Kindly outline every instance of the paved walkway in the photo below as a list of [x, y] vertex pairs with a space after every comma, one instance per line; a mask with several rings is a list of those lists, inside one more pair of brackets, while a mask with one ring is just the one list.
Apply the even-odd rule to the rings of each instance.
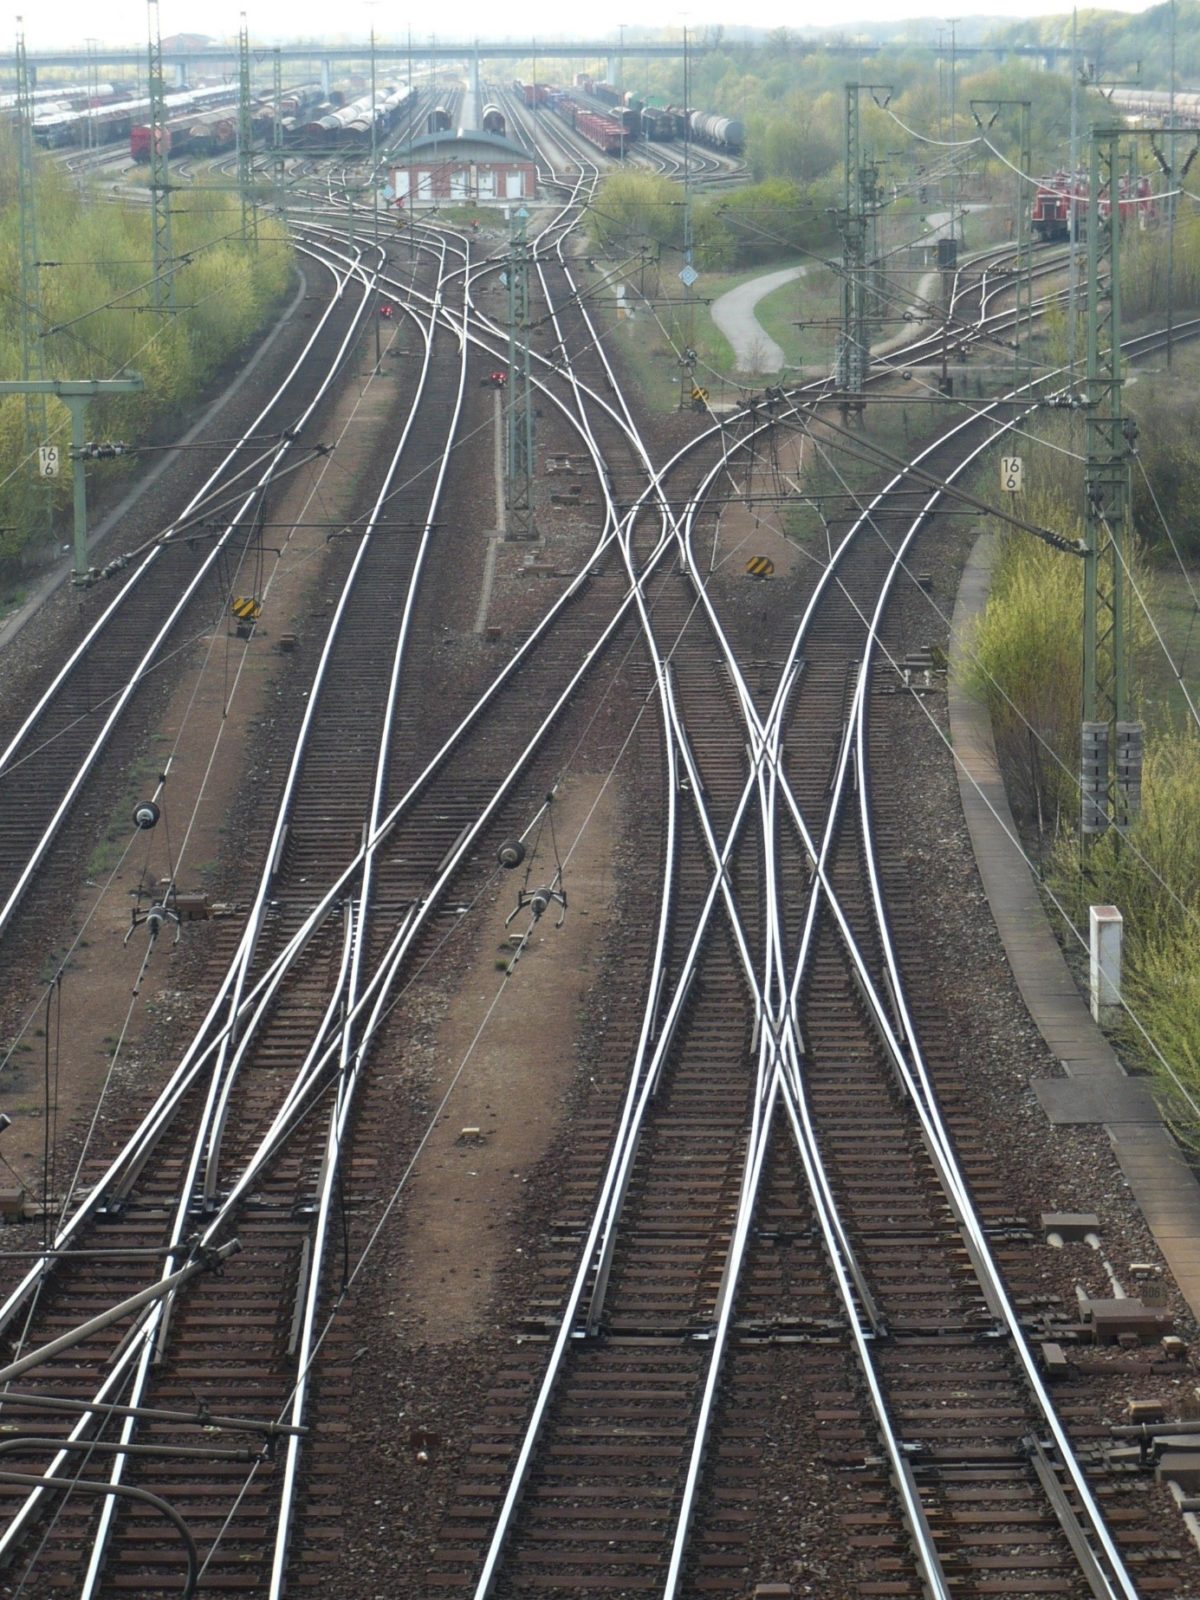
[[719, 296], [710, 307], [712, 319], [733, 348], [736, 368], [741, 372], [766, 375], [777, 373], [784, 365], [785, 353], [778, 343], [768, 335], [756, 318], [754, 309], [761, 299], [783, 285], [804, 275], [809, 270], [805, 264], [769, 273], [740, 285]]
[[1032, 1082], [1039, 1102], [1054, 1124], [1103, 1124], [1130, 1188], [1193, 1315], [1200, 1317], [1200, 1189], [1184, 1156], [1164, 1126], [1144, 1079], [1131, 1079], [1091, 1017], [1050, 928], [1036, 884], [1022, 854], [1000, 773], [988, 713], [962, 686], [964, 631], [985, 604], [991, 577], [992, 535], [982, 536], [962, 574], [951, 630], [949, 717], [962, 803], [984, 889], [1013, 974], [1032, 1018], [1067, 1075]]

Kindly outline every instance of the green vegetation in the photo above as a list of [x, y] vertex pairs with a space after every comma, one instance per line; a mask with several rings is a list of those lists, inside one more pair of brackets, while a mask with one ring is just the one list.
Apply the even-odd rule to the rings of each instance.
[[[249, 340], [285, 290], [292, 256], [280, 223], [261, 217], [256, 255], [239, 238], [240, 208], [236, 195], [199, 187], [172, 192], [173, 249], [180, 262], [175, 280], [179, 314], [171, 319], [151, 311], [151, 254], [149, 208], [116, 206], [79, 191], [62, 168], [47, 158], [38, 163], [37, 204], [42, 307], [37, 322], [47, 377], [109, 377], [135, 370], [145, 378], [145, 393], [95, 404], [88, 412], [91, 435], [134, 443], [162, 435], [192, 405], [206, 382]], [[0, 563], [46, 530], [47, 485], [31, 480], [21, 468], [26, 446], [26, 403], [20, 396], [0, 400]], [[20, 262], [15, 152], [8, 134], [0, 140], [0, 280], [6, 285], [0, 318], [0, 376], [21, 376], [20, 320], [31, 313], [19, 303]], [[48, 401], [49, 434], [61, 444], [70, 436], [66, 408]], [[69, 506], [72, 482], [66, 473], [53, 488], [56, 508]], [[92, 468], [97, 478], [122, 466], [115, 463]]]
[[[1024, 825], [1050, 837], [1047, 878], [1077, 927], [1085, 927], [1089, 903], [1116, 903], [1125, 917], [1125, 991], [1130, 1010], [1120, 1030], [1132, 1057], [1154, 1073], [1183, 1135], [1200, 1147], [1200, 1126], [1177, 1092], [1172, 1073], [1200, 1095], [1200, 736], [1137, 595], [1128, 595], [1132, 695], [1148, 731], [1141, 812], [1124, 842], [1111, 831], [1082, 855], [1078, 837], [1082, 563], [1025, 534], [1001, 527], [990, 600], [972, 642], [974, 687], [989, 704], [1013, 808]], [[1200, 619], [1195, 598], [1196, 566], [1185, 576], [1161, 563], [1173, 555], [1155, 515], [1157, 532], [1147, 528], [1146, 550], [1132, 562], [1133, 578], [1196, 702], [1200, 695]], [[1027, 493], [1017, 512], [1029, 521], [1078, 537], [1082, 499], [1079, 463], [1064, 451], [1079, 449], [1078, 424], [1059, 419], [1047, 432], [1048, 444], [1024, 446], [1027, 481], [1042, 486]], [[1194, 415], [1198, 361], [1192, 356], [1190, 386], [1183, 375], [1140, 380], [1129, 399], [1142, 421], [1143, 449], [1177, 464], [1179, 483], [1200, 482], [1198, 451], [1168, 415], [1169, 408]], [[1185, 500], [1164, 477], [1159, 490], [1180, 510]], [[1141, 1028], [1170, 1065], [1165, 1070]]]
[[1110, 830], [1082, 860], [1076, 839], [1063, 834], [1054, 855], [1055, 879], [1077, 925], [1086, 925], [1087, 905], [1102, 902], [1118, 905], [1125, 919], [1125, 996], [1130, 1010], [1120, 1029], [1130, 1049], [1154, 1074], [1169, 1106], [1174, 1104], [1178, 1128], [1194, 1144], [1200, 1147], [1200, 1123], [1177, 1097], [1174, 1083], [1144, 1039], [1134, 1017], [1194, 1096], [1200, 1089], [1200, 939], [1196, 934], [1200, 908], [1200, 741], [1193, 726], [1191, 732], [1165, 735], [1147, 743], [1141, 813], [1123, 842]]

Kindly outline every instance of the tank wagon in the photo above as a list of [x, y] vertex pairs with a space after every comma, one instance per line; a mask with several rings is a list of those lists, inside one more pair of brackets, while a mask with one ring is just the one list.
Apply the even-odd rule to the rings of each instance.
[[483, 108], [481, 120], [483, 131], [504, 136], [506, 132], [506, 120], [503, 112], [497, 105], [489, 104]]
[[365, 150], [370, 145], [373, 121], [377, 137], [392, 131], [418, 92], [392, 86], [377, 92], [373, 103], [370, 95], [357, 98], [312, 120], [303, 128], [301, 142], [310, 147]]
[[740, 154], [744, 145], [744, 127], [741, 121], [709, 113], [693, 111], [689, 116], [689, 130], [693, 140], [727, 154]]
[[[1109, 96], [1110, 101], [1129, 121], [1147, 121], [1153, 125], [1165, 120], [1171, 111], [1171, 96], [1168, 91], [1132, 87], [1114, 89]], [[1175, 92], [1173, 112], [1175, 124], [1200, 125], [1200, 92], [1183, 90]]]
[[427, 120], [427, 133], [433, 134], [451, 131], [452, 127], [452, 120], [449, 110], [444, 107], [438, 107], [429, 113]]

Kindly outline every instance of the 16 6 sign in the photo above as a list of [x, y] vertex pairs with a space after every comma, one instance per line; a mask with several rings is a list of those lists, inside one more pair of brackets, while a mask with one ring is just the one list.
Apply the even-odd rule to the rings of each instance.
[[1001, 456], [1000, 479], [1002, 492], [1017, 493], [1022, 489], [1023, 467], [1022, 457], [1017, 456]]

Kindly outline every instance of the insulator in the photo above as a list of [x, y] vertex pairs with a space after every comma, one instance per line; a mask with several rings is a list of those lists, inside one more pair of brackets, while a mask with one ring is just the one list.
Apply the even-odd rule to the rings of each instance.
[[519, 839], [505, 841], [497, 851], [497, 859], [502, 866], [510, 870], [516, 868], [524, 860], [526, 852], [523, 844]]
[[531, 894], [528, 902], [536, 917], [540, 917], [545, 911], [553, 898], [553, 894], [551, 890], [542, 887]]
[[136, 828], [143, 830], [148, 830], [155, 827], [160, 818], [160, 809], [154, 801], [148, 800], [139, 803], [135, 808], [133, 814], [133, 821]]

